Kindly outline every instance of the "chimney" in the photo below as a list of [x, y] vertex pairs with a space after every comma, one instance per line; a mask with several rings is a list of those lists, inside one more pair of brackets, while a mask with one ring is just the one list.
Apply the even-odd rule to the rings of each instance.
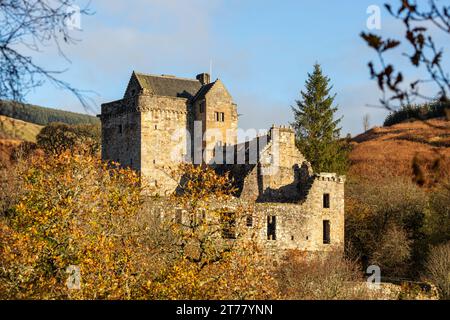
[[210, 82], [210, 75], [207, 73], [201, 73], [196, 76], [196, 79], [203, 85], [209, 84]]

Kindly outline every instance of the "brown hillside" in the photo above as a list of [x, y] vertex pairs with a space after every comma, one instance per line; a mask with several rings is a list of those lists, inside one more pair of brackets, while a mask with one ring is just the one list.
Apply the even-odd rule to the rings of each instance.
[[0, 115], [0, 167], [3, 165], [9, 165], [10, 163], [11, 155], [14, 149], [23, 141], [35, 142], [37, 135], [43, 127], [39, 125], [15, 119]]
[[26, 141], [35, 142], [37, 135], [43, 127], [43, 126], [32, 123], [19, 120], [0, 115], [0, 139], [9, 139], [22, 140]]
[[21, 140], [11, 139], [0, 139], [0, 168], [3, 166], [8, 166], [10, 163], [11, 159], [11, 155], [14, 149], [22, 142]]
[[352, 141], [353, 149], [350, 155], [351, 166], [349, 176], [373, 179], [383, 178], [389, 176], [404, 176], [413, 177], [413, 162], [417, 164], [414, 171], [423, 173], [426, 183], [430, 183], [438, 177], [450, 176], [450, 121], [435, 119], [425, 122], [419, 121], [403, 123], [388, 127], [377, 127], [355, 137]]

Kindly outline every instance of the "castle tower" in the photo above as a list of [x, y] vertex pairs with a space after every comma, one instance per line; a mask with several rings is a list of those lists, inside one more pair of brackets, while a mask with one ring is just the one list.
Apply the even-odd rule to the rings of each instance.
[[198, 164], [199, 155], [202, 154], [203, 158], [203, 163], [210, 163], [222, 146], [229, 145], [233, 145], [237, 143], [237, 124], [238, 120], [237, 111], [237, 107], [228, 91], [220, 79], [208, 84], [209, 74], [201, 74], [196, 77], [205, 83], [202, 88], [196, 96], [193, 108], [194, 122], [194, 135], [197, 134], [201, 127], [201, 134], [203, 138], [201, 144], [201, 151], [198, 145], [193, 147], [195, 164]]

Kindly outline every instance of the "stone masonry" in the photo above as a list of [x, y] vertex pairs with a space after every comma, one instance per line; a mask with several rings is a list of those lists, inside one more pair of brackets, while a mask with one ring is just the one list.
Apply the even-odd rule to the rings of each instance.
[[122, 99], [103, 104], [100, 117], [102, 124], [102, 160], [114, 161], [138, 171], [154, 195], [165, 196], [174, 192], [181, 178], [168, 174], [182, 161], [212, 166], [219, 174], [229, 172], [238, 190], [235, 200], [221, 205], [223, 209], [232, 212], [239, 205], [251, 204], [255, 211], [248, 223], [240, 227], [250, 229], [258, 234], [259, 241], [267, 250], [277, 253], [290, 249], [318, 252], [334, 249], [343, 250], [344, 240], [344, 187], [345, 177], [330, 173], [314, 173], [309, 163], [295, 146], [295, 134], [292, 128], [272, 126], [267, 134], [237, 145], [237, 126], [238, 122], [237, 107], [227, 89], [219, 79], [211, 83], [208, 73], [199, 74], [194, 80], [165, 75], [157, 76], [133, 72]]

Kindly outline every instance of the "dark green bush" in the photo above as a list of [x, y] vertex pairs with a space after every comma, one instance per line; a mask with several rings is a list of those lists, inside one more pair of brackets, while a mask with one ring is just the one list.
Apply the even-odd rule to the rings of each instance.
[[389, 126], [403, 122], [409, 120], [426, 120], [434, 118], [442, 117], [446, 117], [446, 109], [450, 108], [450, 103], [435, 102], [435, 103], [419, 105], [409, 105], [402, 108], [396, 111], [390, 113], [386, 118], [384, 122], [384, 126]]

